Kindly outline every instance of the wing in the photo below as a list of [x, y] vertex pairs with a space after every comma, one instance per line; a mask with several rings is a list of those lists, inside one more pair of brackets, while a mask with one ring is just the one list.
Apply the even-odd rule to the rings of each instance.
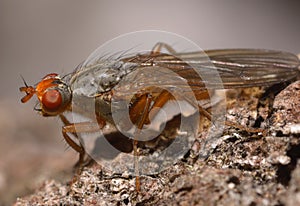
[[[186, 78], [192, 85], [196, 85], [199, 78], [195, 75], [195, 71], [203, 77], [202, 80], [205, 85], [209, 87], [224, 88], [250, 87], [255, 86], [268, 86], [273, 84], [293, 80], [299, 75], [300, 62], [297, 56], [290, 53], [278, 51], [254, 49], [224, 49], [222, 50], [208, 50], [203, 52], [181, 53], [175, 54], [176, 58], [169, 56], [163, 56], [155, 59], [155, 64], [171, 69]], [[222, 81], [220, 82], [215, 82], [212, 79], [219, 75]]]
[[139, 85], [146, 87], [154, 87], [156, 86], [171, 89], [179, 88], [178, 92], [188, 93], [192, 91], [198, 96], [203, 96], [207, 89], [226, 89], [259, 86], [269, 86], [277, 83], [289, 81], [296, 79], [299, 75], [300, 62], [297, 56], [293, 54], [285, 52], [268, 50], [254, 49], [224, 49], [222, 50], [210, 50], [202, 52], [178, 53], [173, 55], [167, 54], [151, 54], [139, 55], [123, 59], [126, 62], [133, 62], [137, 63], [141, 66], [134, 72], [125, 77], [123, 83], [117, 86], [117, 90], [128, 94], [136, 91]]
[[205, 51], [218, 71], [224, 84], [223, 83], [224, 87], [228, 88], [241, 87], [264, 86], [268, 86], [273, 84], [282, 82], [289, 81], [296, 78], [299, 74], [299, 67], [300, 63], [298, 57], [293, 54], [285, 52], [277, 51], [266, 50], [248, 49], [229, 49], [225, 50], [217, 50]]

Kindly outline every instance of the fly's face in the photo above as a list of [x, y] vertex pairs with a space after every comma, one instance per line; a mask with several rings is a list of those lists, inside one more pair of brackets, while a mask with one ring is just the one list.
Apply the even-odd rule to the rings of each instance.
[[54, 116], [59, 114], [65, 111], [70, 106], [71, 100], [71, 91], [68, 85], [62, 81], [60, 77], [56, 73], [52, 73], [45, 76], [35, 87], [29, 86], [25, 82], [25, 87], [20, 87], [20, 91], [27, 93], [21, 100], [22, 104], [26, 102], [36, 93], [38, 100], [40, 104], [40, 108], [35, 110], [40, 111], [43, 116]]

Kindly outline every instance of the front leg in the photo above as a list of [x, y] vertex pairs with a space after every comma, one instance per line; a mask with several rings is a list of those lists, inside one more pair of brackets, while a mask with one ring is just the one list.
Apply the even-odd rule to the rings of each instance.
[[[88, 122], [72, 123], [63, 115], [59, 115], [60, 118], [64, 124], [62, 128], [62, 133], [65, 140], [72, 149], [79, 153], [79, 159], [77, 164], [76, 165], [82, 166], [84, 162], [84, 158], [86, 153], [84, 148], [80, 141], [79, 140], [78, 133], [87, 132], [95, 132], [101, 129], [105, 126], [105, 121], [101, 119], [101, 121], [96, 122], [98, 123], [92, 122]], [[71, 138], [68, 133], [72, 133], [77, 140], [78, 138], [78, 143]]]
[[[105, 121], [101, 119], [96, 120], [98, 121], [97, 123], [93, 122], [89, 122], [73, 123], [69, 122], [69, 121], [65, 116], [61, 114], [59, 116], [62, 121], [64, 125], [62, 128], [62, 133], [65, 140], [71, 148], [72, 148], [79, 153], [79, 159], [75, 166], [76, 170], [75, 174], [73, 178], [70, 183], [71, 188], [72, 184], [76, 182], [78, 177], [81, 173], [84, 165], [84, 158], [86, 154], [85, 150], [83, 146], [79, 140], [78, 133], [85, 132], [95, 132], [101, 129], [105, 126]], [[78, 143], [73, 140], [68, 134], [68, 133], [72, 133], [74, 136], [78, 141]], [[88, 159], [87, 163], [91, 163], [90, 162], [91, 159]]]

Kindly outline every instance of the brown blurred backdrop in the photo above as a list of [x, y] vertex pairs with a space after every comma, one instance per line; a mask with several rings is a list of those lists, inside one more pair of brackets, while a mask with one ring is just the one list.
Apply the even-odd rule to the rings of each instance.
[[29, 84], [34, 84], [47, 74], [52, 72], [63, 73], [69, 72], [95, 49], [106, 41], [124, 33], [148, 29], [163, 30], [176, 33], [188, 38], [204, 49], [221, 48], [263, 48], [284, 50], [300, 54], [300, 5], [299, 1], [222, 1], [136, 1], [116, 1], [46, 0], [0, 0], [0, 137], [0, 204], [7, 204], [13, 200], [19, 195], [24, 195], [39, 185], [46, 178], [67, 178], [77, 158], [76, 154], [69, 149], [65, 150], [65, 145], [60, 134], [60, 125], [57, 118], [42, 118], [32, 110], [36, 101], [31, 101], [27, 104], [20, 104], [20, 98], [24, 95], [19, 93], [18, 88], [23, 85], [20, 75], [24, 77]]

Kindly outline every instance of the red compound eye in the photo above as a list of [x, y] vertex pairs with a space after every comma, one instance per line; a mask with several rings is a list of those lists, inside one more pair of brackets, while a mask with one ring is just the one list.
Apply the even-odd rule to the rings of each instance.
[[54, 89], [53, 90], [49, 90], [44, 93], [42, 97], [42, 103], [44, 107], [48, 109], [53, 111], [54, 110], [58, 110], [62, 103], [62, 97], [59, 91]]

